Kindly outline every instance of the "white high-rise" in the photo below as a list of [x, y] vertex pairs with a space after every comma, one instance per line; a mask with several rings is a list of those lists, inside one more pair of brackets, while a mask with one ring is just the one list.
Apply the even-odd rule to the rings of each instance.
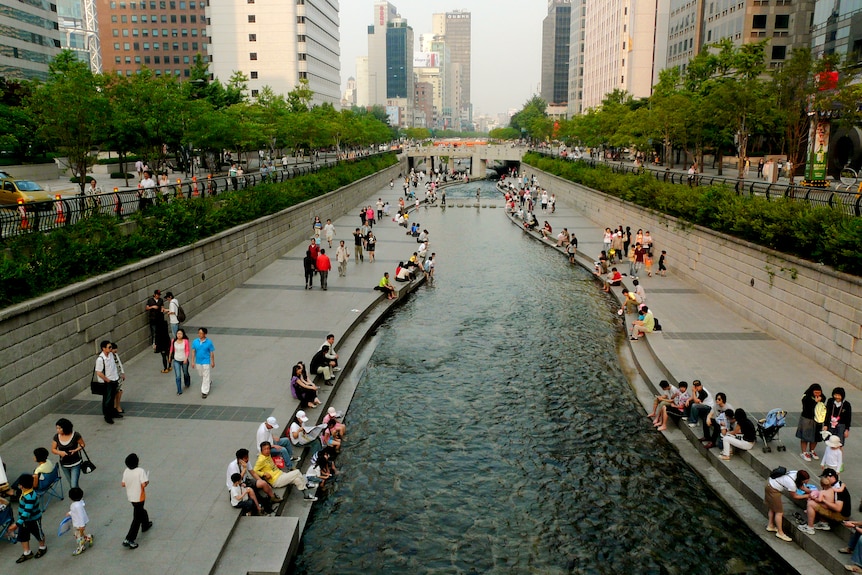
[[210, 72], [223, 82], [227, 82], [235, 71], [240, 71], [249, 78], [248, 87], [252, 97], [256, 97], [264, 86], [270, 86], [276, 94], [286, 94], [296, 87], [301, 79], [307, 79], [314, 94], [313, 104], [328, 102], [338, 107], [340, 103], [339, 0], [231, 0], [214, 0], [208, 4], [206, 12], [208, 23], [207, 32], [211, 42], [208, 47], [210, 58]]

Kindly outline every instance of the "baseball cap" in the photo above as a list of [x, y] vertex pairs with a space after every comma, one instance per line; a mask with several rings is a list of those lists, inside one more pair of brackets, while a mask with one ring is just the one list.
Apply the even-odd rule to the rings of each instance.
[[271, 416], [267, 418], [266, 423], [272, 427], [273, 428], [278, 428], [279, 426], [276, 418]]
[[838, 474], [834, 469], [830, 468], [825, 468], [823, 472], [820, 476], [821, 477], [838, 477]]
[[296, 418], [303, 423], [304, 423], [308, 421], [308, 419], [305, 412], [301, 410], [296, 412]]

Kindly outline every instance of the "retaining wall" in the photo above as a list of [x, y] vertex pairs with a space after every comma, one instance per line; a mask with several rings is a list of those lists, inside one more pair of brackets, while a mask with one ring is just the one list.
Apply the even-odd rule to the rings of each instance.
[[271, 263], [294, 246], [309, 239], [314, 215], [335, 219], [352, 210], [405, 170], [406, 162], [402, 162], [352, 184], [277, 213], [237, 227], [191, 245], [173, 250], [0, 311], [0, 331], [3, 335], [0, 364], [0, 444], [27, 428], [33, 422], [57, 409], [60, 404], [74, 397], [89, 385], [99, 342], [106, 339], [117, 342], [128, 359], [149, 347], [149, 332], [144, 304], [155, 288], [175, 293], [191, 321], [196, 311], [207, 307]]
[[615, 228], [621, 224], [650, 231], [654, 242], [654, 272], [661, 249], [667, 251], [669, 273], [683, 276], [698, 283], [701, 290], [740, 313], [764, 331], [789, 344], [801, 353], [857, 387], [862, 387], [862, 351], [859, 340], [862, 336], [862, 280], [827, 267], [768, 249], [646, 209], [530, 167], [530, 172], [538, 173], [542, 185], [560, 201], [579, 209], [600, 226]]

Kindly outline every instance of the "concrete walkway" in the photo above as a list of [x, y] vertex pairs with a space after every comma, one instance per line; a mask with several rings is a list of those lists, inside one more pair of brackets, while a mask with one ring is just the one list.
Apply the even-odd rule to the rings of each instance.
[[[85, 392], [2, 447], [1, 454], [11, 481], [34, 468], [32, 449], [50, 446], [56, 419], [67, 416], [86, 440], [88, 453], [99, 468], [81, 479], [96, 545], [79, 557], [71, 557], [75, 542], [71, 535], [57, 538], [57, 527], [71, 502], [51, 500], [43, 520], [49, 549], [46, 556], [18, 567], [14, 563], [22, 548], [0, 542], [0, 572], [38, 571], [77, 574], [132, 572], [142, 574], [184, 573], [197, 575], [215, 572], [221, 553], [237, 527], [237, 512], [229, 505], [225, 483], [226, 466], [238, 448], [245, 447], [256, 457], [255, 432], [268, 415], [277, 417], [282, 433], [298, 407], [288, 388], [291, 367], [300, 359], [308, 364], [328, 333], [334, 333], [342, 365], [347, 363], [361, 336], [353, 333], [348, 344], [345, 334], [358, 324], [381, 314], [390, 303], [373, 289], [386, 270], [393, 276], [396, 262], [407, 259], [418, 245], [391, 221], [383, 221], [372, 229], [378, 238], [376, 262], [353, 262], [353, 230], [360, 225], [359, 206], [334, 221], [338, 239], [344, 239], [351, 256], [346, 277], [338, 277], [335, 249], [323, 244], [333, 263], [328, 290], [305, 290], [302, 262], [307, 245], [294, 248], [240, 287], [203, 310], [187, 309], [190, 333], [205, 325], [217, 350], [211, 395], [202, 399], [198, 374], [192, 374], [192, 388], [177, 397], [173, 374], [161, 374], [161, 356], [147, 352], [134, 357], [123, 356], [123, 341], [118, 342], [127, 374], [123, 404], [127, 414], [113, 425], [105, 424], [100, 413], [100, 399]], [[155, 527], [137, 538], [141, 548], [132, 551], [120, 545], [131, 521], [131, 508], [120, 485], [126, 454], [136, 452], [150, 475], [146, 506]], [[241, 556], [243, 568], [266, 572], [274, 558], [283, 562], [290, 544], [298, 539], [296, 517], [280, 516], [256, 522], [257, 540], [270, 539], [273, 545], [260, 547]], [[313, 421], [321, 419], [334, 390], [322, 385], [322, 406], [308, 412]], [[387, 187], [362, 203], [373, 206], [379, 196], [396, 206], [398, 190]], [[283, 508], [308, 510], [300, 495], [292, 491]], [[174, 286], [153, 285], [165, 292]], [[320, 213], [322, 221], [335, 215]], [[401, 283], [396, 286], [405, 292], [409, 287]], [[175, 294], [182, 304], [184, 294]]]
[[[768, 471], [780, 465], [790, 469], [806, 469], [815, 480], [820, 474], [819, 461], [806, 462], [800, 456], [800, 444], [795, 435], [803, 393], [812, 382], [820, 383], [827, 398], [835, 386], [844, 386], [850, 403], [862, 410], [862, 391], [801, 355], [788, 345], [759, 330], [736, 310], [725, 307], [703, 293], [696, 284], [676, 275], [674, 255], [669, 252], [667, 277], [656, 277], [657, 257], [662, 249], [662, 238], [653, 234], [655, 259], [653, 278], [642, 270], [639, 277], [649, 307], [660, 320], [663, 330], [638, 341], [627, 341], [638, 363], [659, 365], [657, 372], [643, 374], [657, 390], [659, 379], [691, 381], [698, 378], [711, 393], [724, 392], [733, 408], [744, 408], [748, 414], [759, 419], [775, 407], [788, 411], [787, 424], [778, 434], [788, 450], [779, 453], [773, 440], [771, 453], [764, 453], [761, 439], [751, 451], [724, 462], [718, 459], [719, 449], [705, 450], [697, 439], [703, 434], [700, 425], [695, 428], [670, 426], [665, 433], [673, 443], [680, 438], [687, 440], [700, 454], [690, 463], [705, 476], [715, 469], [739, 490], [739, 505], [755, 505], [762, 520], [753, 522], [752, 529], [767, 543], [794, 563], [788, 548], [800, 546], [819, 562], [822, 572], [843, 572], [842, 564], [849, 563], [849, 556], [837, 554], [837, 549], [846, 545], [849, 531], [842, 527], [833, 533], [818, 531], [811, 537], [798, 531], [792, 517], [795, 508], [789, 500], [785, 500], [786, 533], [794, 538], [794, 543], [784, 543], [765, 530], [766, 518], [763, 503], [763, 489]], [[630, 226], [637, 232], [636, 222], [594, 221], [558, 200], [555, 214], [535, 212], [540, 224], [547, 219], [556, 234], [565, 226], [578, 237], [579, 263], [591, 271], [602, 248], [604, 227]], [[853, 496], [854, 518], [861, 518], [856, 509], [862, 490], [862, 442], [857, 431], [852, 431], [844, 449], [845, 473], [841, 475]], [[623, 274], [629, 272], [628, 260], [616, 265]], [[626, 329], [630, 330], [634, 316], [626, 316]], [[617, 298], [622, 301], [621, 288], [612, 288]], [[553, 246], [550, 242], [533, 233], [544, 245]], [[825, 446], [821, 443], [816, 451], [822, 456]], [[645, 416], [644, 426], [651, 429], [651, 423]], [[627, 277], [624, 285], [632, 287]]]

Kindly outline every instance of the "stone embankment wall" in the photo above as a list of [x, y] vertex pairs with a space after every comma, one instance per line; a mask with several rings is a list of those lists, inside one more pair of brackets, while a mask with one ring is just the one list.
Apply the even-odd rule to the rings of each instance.
[[857, 387], [862, 386], [862, 280], [827, 267], [755, 245], [745, 241], [648, 210], [527, 166], [528, 173], [537, 173], [541, 184], [560, 201], [577, 208], [602, 227], [616, 227], [621, 224], [650, 231], [655, 243], [655, 271], [660, 250], [668, 251], [669, 273], [684, 276], [698, 283], [702, 290], [748, 319], [764, 331], [779, 339]]
[[197, 310], [204, 309], [260, 271], [294, 246], [309, 239], [313, 216], [335, 219], [347, 213], [405, 171], [406, 162], [402, 162], [352, 184], [283, 211], [237, 227], [192, 245], [170, 251], [0, 311], [0, 331], [3, 335], [0, 364], [0, 445], [89, 386], [99, 342], [105, 339], [118, 342], [124, 357], [130, 358], [148, 347], [149, 332], [143, 304], [155, 289], [172, 290], [191, 320]]

